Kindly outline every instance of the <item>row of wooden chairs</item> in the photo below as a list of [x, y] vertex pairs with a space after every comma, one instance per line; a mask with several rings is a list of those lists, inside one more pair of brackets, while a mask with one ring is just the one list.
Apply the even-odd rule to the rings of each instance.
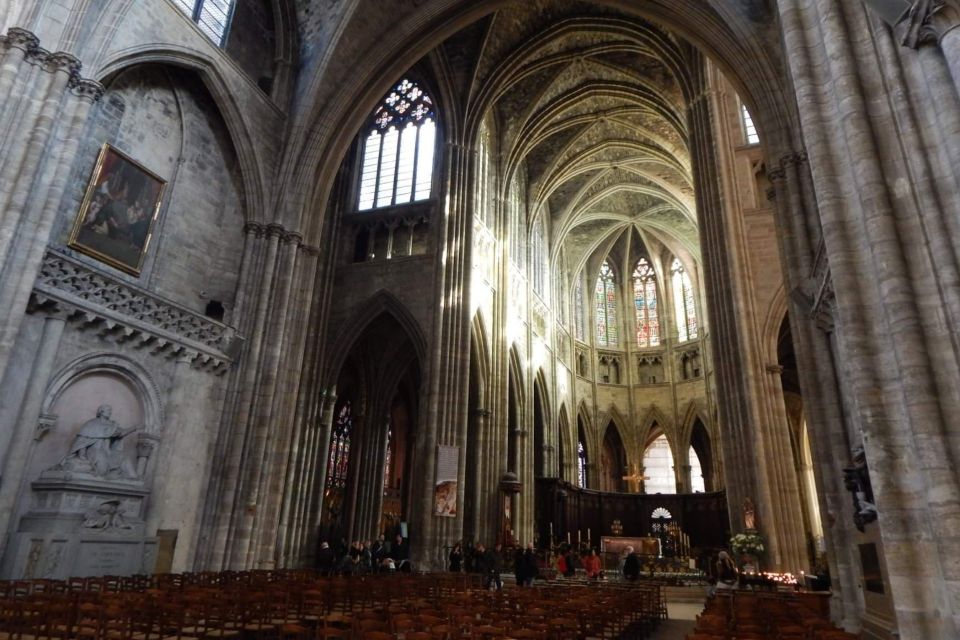
[[838, 629], [831, 624], [829, 620], [805, 607], [793, 593], [762, 593], [733, 591], [719, 593], [717, 597], [708, 602], [707, 607], [697, 618], [695, 631], [687, 636], [687, 640], [854, 640], [859, 636]]
[[195, 639], [246, 640], [354, 640], [497, 640], [515, 637], [519, 640], [572, 640], [576, 638], [643, 638], [666, 613], [662, 590], [658, 584], [572, 586], [549, 584], [536, 588], [514, 588], [491, 592], [484, 590], [478, 577], [459, 574], [395, 575], [363, 578], [322, 577], [310, 571], [262, 571], [91, 578], [66, 581], [41, 580], [0, 582], [0, 637], [12, 640], [191, 640]]

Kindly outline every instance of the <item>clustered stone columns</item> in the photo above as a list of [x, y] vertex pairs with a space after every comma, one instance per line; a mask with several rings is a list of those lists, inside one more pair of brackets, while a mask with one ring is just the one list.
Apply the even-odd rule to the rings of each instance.
[[471, 176], [474, 171], [475, 155], [460, 143], [450, 142], [445, 145], [445, 174], [449, 183], [443, 191], [448, 194], [438, 230], [435, 271], [438, 303], [424, 378], [427, 385], [426, 403], [416, 436], [417, 459], [421, 472], [414, 481], [412, 513], [415, 519], [411, 545], [411, 560], [421, 568], [443, 569], [446, 561], [441, 551], [445, 544], [462, 538], [464, 517], [462, 506], [454, 518], [434, 516], [434, 470], [437, 445], [459, 446], [458, 504], [463, 505], [466, 450], [470, 337], [469, 289], [472, 245], [472, 212], [469, 207]]
[[689, 102], [688, 120], [698, 216], [700, 220], [707, 304], [711, 321], [718, 394], [720, 398], [722, 452], [726, 474], [726, 487], [733, 531], [741, 531], [745, 525], [739, 513], [746, 498], [755, 501], [759, 512], [759, 527], [768, 541], [768, 557], [774, 568], [798, 572], [807, 566], [799, 486], [794, 466], [781, 462], [792, 459], [788, 424], [782, 404], [782, 395], [770, 389], [758, 340], [759, 330], [743, 291], [744, 267], [731, 258], [746, 252], [739, 223], [741, 213], [730, 201], [731, 186], [723, 184], [717, 148], [730, 146], [714, 143], [719, 132], [713, 127], [719, 100], [709, 88], [707, 66], [700, 53], [691, 52], [690, 56], [698, 60], [697, 93]]
[[303, 471], [292, 463], [293, 455], [307, 441], [313, 403], [301, 397], [306, 377], [301, 375], [306, 362], [307, 324], [310, 315], [293, 311], [315, 308], [318, 250], [303, 245], [301, 236], [275, 224], [247, 223], [236, 316], [243, 321], [242, 333], [248, 337], [240, 365], [231, 381], [218, 437], [215, 478], [205, 511], [205, 533], [199, 565], [229, 568], [273, 567], [285, 561], [278, 526], [285, 504], [287, 483]]
[[25, 29], [11, 28], [5, 36], [0, 36], [0, 96], [4, 97], [0, 111], [0, 372], [4, 371], [54, 222], [56, 218], [75, 154], [92, 104], [102, 95], [103, 88], [100, 84], [80, 77], [81, 64], [77, 58], [63, 52], [51, 53], [41, 48], [38, 39]]
[[[960, 488], [957, 473], [960, 445], [952, 419], [960, 410], [958, 354], [957, 279], [957, 163], [958, 135], [943, 135], [941, 123], [956, 123], [958, 107], [956, 76], [951, 74], [958, 58], [945, 49], [919, 66], [916, 51], [898, 46], [893, 33], [859, 2], [779, 0], [780, 17], [816, 192], [825, 253], [836, 298], [834, 357], [844, 370], [842, 380], [851, 438], [862, 438], [873, 483], [885, 567], [901, 639], [957, 637], [960, 626], [960, 578], [954, 560], [960, 556]], [[911, 17], [930, 18], [937, 3], [955, 9], [955, 3], [914, 2]], [[888, 91], [889, 86], [906, 87], [910, 100]]]

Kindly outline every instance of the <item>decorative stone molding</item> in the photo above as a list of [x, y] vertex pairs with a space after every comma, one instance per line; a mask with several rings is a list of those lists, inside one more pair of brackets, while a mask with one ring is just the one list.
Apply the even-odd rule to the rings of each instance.
[[902, 45], [914, 49], [918, 49], [920, 45], [929, 42], [935, 42], [939, 36], [939, 30], [934, 23], [935, 15], [945, 7], [945, 2], [941, 0], [915, 0], [897, 25], [904, 32], [901, 41]]
[[92, 79], [81, 78], [80, 74], [82, 67], [81, 61], [75, 56], [66, 52], [50, 52], [40, 46], [38, 36], [22, 28], [13, 27], [9, 29], [6, 35], [0, 35], [0, 49], [18, 49], [23, 52], [25, 60], [42, 68], [51, 73], [62, 71], [69, 75], [69, 86], [74, 95], [80, 98], [96, 102], [104, 93], [104, 86]]
[[50, 308], [65, 312], [83, 330], [94, 330], [102, 337], [133, 344], [169, 358], [187, 357], [193, 366], [222, 375], [233, 361], [242, 341], [233, 328], [94, 269], [69, 256], [49, 248], [44, 259], [31, 296], [31, 311], [46, 311]]

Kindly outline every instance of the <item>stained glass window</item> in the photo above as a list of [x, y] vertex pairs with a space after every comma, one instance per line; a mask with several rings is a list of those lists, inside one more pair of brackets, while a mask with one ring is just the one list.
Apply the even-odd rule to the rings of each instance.
[[347, 401], [341, 406], [336, 418], [330, 442], [326, 484], [327, 488], [345, 488], [349, 463], [350, 441], [353, 421], [351, 403]]
[[224, 46], [236, 0], [175, 0], [175, 4], [198, 25], [202, 32], [220, 47]]
[[759, 136], [751, 115], [745, 104], [741, 104], [741, 111], [743, 127], [747, 144], [759, 144], [760, 140]]
[[544, 226], [543, 217], [541, 216], [534, 225], [532, 241], [532, 254], [533, 286], [535, 293], [546, 299], [546, 259], [544, 243]]
[[575, 306], [575, 329], [576, 339], [580, 341], [585, 341], [585, 332], [584, 327], [586, 326], [584, 297], [583, 293], [582, 278], [578, 276], [575, 288], [574, 300]]
[[675, 258], [671, 266], [674, 309], [675, 317], [678, 328], [678, 337], [680, 342], [696, 339], [698, 335], [698, 328], [694, 296], [690, 278], [679, 259]]
[[672, 451], [666, 436], [661, 433], [647, 448], [644, 454], [643, 461], [645, 479], [645, 493], [650, 494], [657, 493], [672, 494], [676, 493], [676, 481], [673, 463]]
[[393, 444], [392, 431], [392, 427], [388, 427], [386, 450], [385, 451], [384, 476], [384, 481], [383, 483], [384, 489], [385, 496], [391, 487], [392, 467], [393, 457], [392, 452]]
[[606, 259], [601, 266], [595, 289], [596, 316], [596, 333], [598, 346], [612, 346], [618, 343], [616, 312], [616, 290], [613, 271]]
[[578, 486], [582, 488], [587, 488], [587, 457], [585, 448], [582, 439], [578, 438], [577, 449], [578, 463], [577, 461], [578, 479]]
[[690, 446], [688, 452], [688, 463], [690, 467], [691, 483], [691, 489], [693, 493], [701, 492], [705, 492], [705, 483], [703, 475], [702, 465], [698, 456], [693, 446]]
[[647, 259], [641, 258], [638, 262], [633, 275], [636, 331], [637, 345], [641, 347], [654, 347], [660, 344], [658, 311], [657, 310], [657, 297], [655, 272]]
[[436, 116], [432, 99], [414, 82], [404, 79], [393, 88], [373, 114], [373, 120], [363, 144], [358, 206], [359, 211], [423, 200], [430, 197], [431, 192], [436, 132]]

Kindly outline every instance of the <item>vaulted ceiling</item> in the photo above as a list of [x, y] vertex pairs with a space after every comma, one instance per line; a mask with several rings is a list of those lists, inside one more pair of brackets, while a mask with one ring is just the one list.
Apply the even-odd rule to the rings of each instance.
[[495, 123], [505, 194], [507, 184], [519, 172], [527, 172], [530, 219], [548, 215], [553, 257], [563, 248], [567, 262], [576, 272], [597, 250], [605, 250], [616, 237], [635, 237], [634, 229], [647, 247], [664, 247], [697, 260], [699, 245], [686, 120], [687, 105], [693, 97], [691, 75], [703, 59], [693, 47], [653, 24], [587, 3], [537, 1], [502, 9], [444, 44], [449, 57], [475, 57], [475, 65], [469, 91], [468, 117]]

